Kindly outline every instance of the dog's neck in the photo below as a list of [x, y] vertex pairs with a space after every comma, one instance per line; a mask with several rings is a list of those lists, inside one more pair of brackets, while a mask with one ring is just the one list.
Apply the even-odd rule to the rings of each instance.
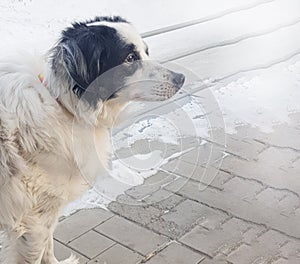
[[40, 81], [46, 88], [52, 96], [59, 104], [64, 112], [72, 117], [82, 121], [82, 122], [92, 126], [99, 126], [103, 127], [110, 128], [115, 125], [115, 122], [122, 110], [128, 103], [128, 101], [118, 100], [112, 99], [105, 102], [100, 101], [95, 107], [90, 105], [86, 102], [84, 100], [80, 100], [77, 95], [73, 92], [71, 87], [73, 85], [67, 77], [68, 76], [61, 76], [58, 79], [57, 77], [50, 68], [43, 73], [45, 74], [40, 73], [38, 77]]
[[[66, 114], [70, 115], [73, 119], [74, 118], [74, 114], [73, 111], [69, 111], [71, 110], [67, 108], [61, 101], [58, 96], [54, 96], [56, 100]], [[46, 89], [50, 90], [49, 92], [53, 95], [51, 92], [51, 90], [49, 88], [48, 83], [45, 79], [44, 75], [41, 73], [39, 73], [38, 76], [38, 78], [43, 85]]]

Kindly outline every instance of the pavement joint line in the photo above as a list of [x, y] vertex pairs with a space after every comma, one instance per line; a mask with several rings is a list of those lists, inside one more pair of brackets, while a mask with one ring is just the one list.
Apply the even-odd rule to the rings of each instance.
[[[172, 210], [183, 202], [187, 200], [188, 199], [184, 199], [180, 201], [179, 201], [173, 205], [170, 209], [168, 209], [169, 212], [174, 211]], [[163, 190], [170, 193], [170, 194], [174, 195], [176, 193], [170, 192], [169, 191], [162, 188], [161, 190]], [[155, 204], [154, 207], [156, 208], [158, 207], [155, 207]]]
[[115, 243], [107, 248], [103, 251], [91, 259], [92, 260], [100, 256], [107, 251], [113, 247], [119, 244], [121, 244], [114, 241]]
[[[255, 161], [252, 159], [250, 159], [243, 157], [242, 156], [231, 151], [225, 150], [227, 149], [226, 142], [226, 137], [225, 140], [225, 145], [223, 145], [215, 141], [208, 139], [204, 138], [207, 142], [217, 146], [222, 147], [224, 148], [224, 152], [229, 154], [230, 155], [231, 155], [241, 160], [248, 161]], [[260, 151], [257, 153], [259, 154], [268, 148], [272, 146], [268, 146], [267, 145], [263, 143], [266, 147], [264, 148]], [[262, 143], [263, 142], [260, 142], [256, 140], [251, 138], [251, 140], [256, 141], [260, 143]], [[191, 162], [186, 161], [185, 162], [189, 163]], [[225, 138], [227, 135], [228, 134], [225, 134]], [[199, 147], [198, 145], [197, 147]], [[299, 158], [300, 160], [300, 157]]]
[[256, 235], [256, 239], [257, 239], [261, 237], [268, 232], [272, 230], [268, 227], [269, 228], [263, 229], [260, 233], [259, 231]]
[[200, 254], [207, 258], [212, 259], [208, 254], [198, 249], [196, 249], [188, 245], [183, 242], [177, 241], [177, 243], [191, 250], [196, 253]]
[[177, 192], [174, 192], [178, 195], [182, 197], [198, 203], [206, 206], [217, 211], [220, 211], [228, 215], [232, 216], [237, 219], [240, 220], [244, 221], [244, 222], [258, 226], [261, 226], [265, 228], [265, 229], [269, 228], [269, 229], [284, 235], [285, 236], [289, 237], [298, 241], [300, 241], [300, 237], [293, 236], [286, 233], [278, 229], [271, 227], [267, 226], [265, 223], [261, 223], [255, 222], [251, 220], [243, 218], [225, 210], [221, 208], [216, 207], [211, 205], [192, 198], [186, 196]]
[[63, 243], [63, 244], [68, 246], [69, 244], [80, 237], [84, 235], [95, 228], [96, 227], [104, 223], [114, 217], [114, 215], [110, 216], [110, 217], [99, 224], [95, 224], [97, 225], [91, 227], [91, 228], [75, 237], [67, 242], [66, 244], [58, 239], [55, 239], [61, 243]]
[[[271, 144], [266, 142], [262, 140], [256, 139], [252, 139], [255, 141], [263, 144], [269, 147], [272, 147], [280, 149], [286, 149], [291, 150], [295, 152], [300, 153], [300, 150], [298, 149], [287, 146], [280, 146], [275, 144]], [[297, 159], [300, 157], [295, 158]]]
[[[256, 179], [249, 178], [241, 176], [233, 172], [231, 172], [231, 175], [233, 175], [233, 177], [235, 177], [245, 181], [254, 182], [262, 186], [263, 187], [267, 188], [271, 188], [272, 187], [263, 182]], [[225, 169], [220, 168], [220, 171], [227, 173], [230, 173], [230, 171], [229, 171]]]
[[[226, 149], [226, 145], [224, 145], [210, 139], [206, 138], [204, 138], [207, 142], [213, 144], [217, 146], [222, 147], [225, 149]], [[226, 140], [227, 134], [225, 134], [225, 144], [226, 144]]]
[[[300, 199], [300, 194], [296, 192], [286, 188], [279, 188], [274, 186], [268, 185], [268, 184], [256, 179], [252, 178], [248, 178], [237, 174], [233, 172], [231, 172], [231, 174], [237, 177], [246, 181], [252, 181], [257, 183], [268, 188], [279, 191], [283, 191], [287, 192], [296, 196]], [[220, 170], [224, 172], [230, 173], [229, 172], [230, 171], [221, 168]]]
[[62, 244], [70, 249], [75, 252], [79, 254], [79, 255], [84, 257], [88, 259], [89, 260], [91, 260], [91, 258], [85, 255], [85, 254], [74, 248], [69, 244], [67, 244], [63, 243], [55, 238], [54, 239], [55, 241], [60, 243], [61, 244]]
[[[99, 226], [105, 223], [110, 220], [114, 217], [116, 216], [114, 215], [113, 215], [104, 221], [96, 225], [91, 228], [93, 230]], [[107, 211], [110, 212], [112, 211], [108, 209]]]
[[[265, 151], [271, 147], [267, 145], [264, 145], [266, 146], [257, 152], [257, 156]], [[256, 159], [253, 158], [252, 160], [254, 161]], [[253, 140], [255, 141], [254, 138]]]
[[171, 240], [167, 242], [168, 243], [163, 244], [160, 246], [155, 250], [147, 254], [144, 258], [144, 259], [141, 260], [140, 263], [145, 263], [154, 257], [159, 253], [168, 247], [171, 243], [175, 242], [175, 240]]
[[231, 220], [235, 218], [231, 215], [227, 215], [229, 216], [220, 221], [220, 225], [218, 226], [221, 226], [229, 222]]
[[300, 156], [298, 157], [293, 160], [292, 159], [292, 163], [294, 163], [298, 161], [299, 159], [300, 161]]
[[258, 1], [253, 4], [254, 3], [251, 3], [241, 7], [233, 8], [223, 11], [218, 14], [213, 15], [203, 18], [193, 20], [173, 25], [164, 27], [159, 29], [152, 30], [141, 34], [143, 38], [146, 38], [159, 35], [165, 33], [192, 26], [199, 24], [204, 23], [218, 19], [222, 18], [222, 17], [236, 13], [243, 11], [249, 10], [257, 7], [261, 5], [268, 4], [273, 2], [276, 0], [265, 0], [263, 1]]
[[190, 51], [187, 51], [175, 56], [171, 56], [168, 58], [162, 59], [162, 63], [164, 63], [176, 60], [190, 56], [209, 50], [217, 48], [220, 48], [237, 44], [246, 40], [252, 39], [258, 37], [268, 35], [280, 30], [286, 28], [293, 26], [299, 23], [300, 22], [300, 18], [298, 18], [284, 24], [278, 25], [275, 26], [275, 27], [258, 32], [255, 32], [240, 36], [239, 37], [228, 40], [207, 45]]
[[227, 178], [229, 179], [227, 179], [223, 181], [222, 180], [223, 185], [227, 183], [236, 177], [236, 176], [230, 173], [226, 173], [230, 175], [231, 176]]
[[[92, 230], [99, 234], [107, 238], [124, 247], [142, 256], [143, 257], [147, 257], [142, 252], [138, 252], [138, 251], [121, 242], [116, 240], [110, 236], [103, 233], [95, 229]], [[116, 215], [114, 216], [119, 216], [121, 218], [136, 224], [145, 228], [148, 230], [150, 230], [149, 229], [137, 222], [133, 221], [130, 219], [115, 212], [112, 212]], [[169, 239], [170, 238], [164, 235], [163, 236]], [[161, 234], [156, 233], [156, 234], [161, 235]]]
[[[189, 181], [194, 183], [201, 184], [202, 184], [212, 189], [218, 190], [219, 191], [223, 191], [222, 189], [215, 186], [212, 186], [208, 184], [203, 182], [200, 179], [199, 181], [187, 176], [183, 175], [173, 172], [167, 170], [163, 170], [164, 172], [173, 174], [180, 177], [181, 178], [183, 178], [187, 180], [185, 184]], [[167, 186], [169, 186], [167, 185], [172, 184], [172, 182], [169, 182], [169, 183], [165, 185], [162, 189], [166, 190], [163, 188]]]
[[245, 158], [231, 151], [227, 151], [225, 146], [225, 153], [230, 154], [228, 155], [233, 156], [241, 160], [247, 161], [251, 161], [251, 159]]
[[168, 163], [174, 160], [178, 159], [178, 157], [180, 157], [188, 153], [193, 150], [198, 149], [196, 148], [200, 146], [201, 145], [197, 145], [196, 147], [191, 147], [187, 149], [183, 150], [182, 149], [182, 145], [181, 148], [181, 153], [180, 151], [179, 155], [174, 155], [178, 153], [171, 154], [166, 160], [167, 162]]
[[80, 209], [78, 209], [73, 212], [71, 212], [69, 216], [63, 216], [65, 215], [60, 216], [58, 221], [59, 223], [74, 215], [80, 211], [82, 210]]
[[[287, 198], [289, 196], [286, 194], [284, 195], [282, 195], [284, 196], [280, 198], [279, 201], [280, 202]], [[294, 208], [296, 209], [299, 208], [300, 204], [296, 207], [298, 208]]]
[[[254, 193], [255, 195], [256, 196], [260, 194], [266, 190], [270, 188], [267, 186], [262, 186], [262, 188]], [[239, 178], [238, 176], [237, 178]], [[280, 203], [280, 200], [279, 201]]]
[[[128, 195], [127, 191], [126, 189], [125, 194], [125, 195], [133, 199], [138, 201], [139, 202], [143, 203], [142, 199], [144, 198], [142, 198], [138, 199], [129, 193]], [[144, 185], [144, 181], [143, 183], [136, 186], [133, 187], [142, 186]], [[119, 203], [121, 202], [115, 201]]]

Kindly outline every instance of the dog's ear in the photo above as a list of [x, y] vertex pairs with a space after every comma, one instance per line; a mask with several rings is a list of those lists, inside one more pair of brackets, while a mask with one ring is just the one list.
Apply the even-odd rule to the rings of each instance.
[[88, 87], [102, 72], [101, 58], [103, 54], [103, 49], [101, 43], [97, 41], [92, 33], [88, 34], [83, 31], [83, 35], [72, 38], [65, 39], [60, 43], [61, 47], [61, 54], [63, 63], [66, 70], [68, 74], [73, 80], [75, 84], [73, 91], [80, 96]]
[[62, 59], [66, 70], [69, 75], [78, 86], [84, 90], [87, 88], [88, 84], [89, 77], [88, 74], [88, 70], [86, 61], [82, 52], [78, 46], [75, 41], [69, 40], [68, 39], [65, 43], [61, 44]]

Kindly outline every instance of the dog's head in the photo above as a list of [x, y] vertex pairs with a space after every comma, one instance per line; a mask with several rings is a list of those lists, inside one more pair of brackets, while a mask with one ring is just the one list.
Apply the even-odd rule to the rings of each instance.
[[62, 36], [56, 47], [52, 51], [52, 59], [51, 63], [52, 69], [57, 78], [62, 78], [69, 83], [72, 90], [79, 98], [82, 97], [91, 105], [96, 105], [99, 100], [104, 101], [118, 97], [126, 98], [128, 101], [133, 100], [143, 100], [156, 101], [168, 99], [176, 93], [182, 86], [184, 82], [184, 75], [171, 71], [159, 64], [149, 61], [149, 55], [147, 46], [133, 26], [125, 20], [119, 17], [97, 17], [96, 19], [82, 23], [76, 23], [62, 32]]

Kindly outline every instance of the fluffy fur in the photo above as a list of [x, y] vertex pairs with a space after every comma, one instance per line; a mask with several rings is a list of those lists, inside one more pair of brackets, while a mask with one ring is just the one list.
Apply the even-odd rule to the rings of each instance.
[[[78, 263], [73, 256], [62, 262], [57, 261], [53, 252], [53, 234], [60, 211], [66, 204], [82, 195], [107, 168], [110, 151], [109, 131], [118, 113], [131, 100], [165, 100], [175, 94], [183, 85], [184, 75], [173, 72], [156, 63], [148, 61], [148, 48], [137, 32], [130, 24], [120, 17], [99, 17], [88, 22], [76, 23], [62, 32], [61, 38], [45, 58], [18, 54], [15, 58], [0, 59], [0, 229], [5, 230], [6, 240], [3, 248], [1, 264], [37, 264]], [[43, 83], [38, 77], [41, 72], [44, 76]]]

